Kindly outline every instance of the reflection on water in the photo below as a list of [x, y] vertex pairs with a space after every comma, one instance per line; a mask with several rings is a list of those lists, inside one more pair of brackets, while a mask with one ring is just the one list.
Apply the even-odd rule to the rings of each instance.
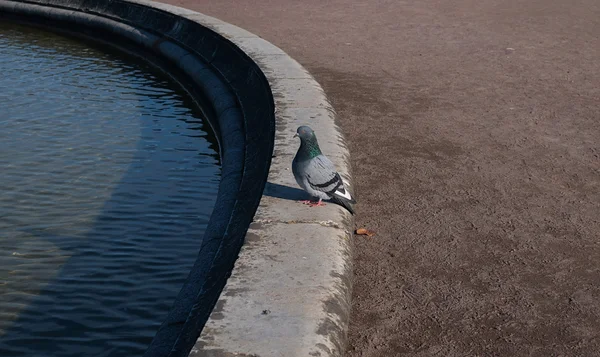
[[216, 195], [220, 170], [215, 146], [200, 115], [177, 88], [162, 75], [129, 58], [70, 39], [20, 26], [0, 23], [0, 243], [0, 356], [135, 356], [143, 353], [166, 315], [195, 259]]

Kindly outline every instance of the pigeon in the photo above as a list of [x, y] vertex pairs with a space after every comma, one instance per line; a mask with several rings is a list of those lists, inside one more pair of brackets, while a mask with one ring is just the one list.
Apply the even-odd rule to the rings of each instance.
[[352, 204], [356, 203], [349, 191], [345, 189], [343, 181], [330, 159], [323, 155], [318, 144], [316, 136], [313, 130], [307, 126], [300, 126], [297, 131], [294, 137], [299, 137], [301, 141], [300, 146], [292, 163], [292, 170], [298, 185], [312, 196], [318, 198], [318, 202], [310, 200], [301, 201], [302, 203], [310, 205], [311, 207], [324, 205], [322, 199], [328, 199], [346, 208], [350, 213], [354, 214], [354, 210]]

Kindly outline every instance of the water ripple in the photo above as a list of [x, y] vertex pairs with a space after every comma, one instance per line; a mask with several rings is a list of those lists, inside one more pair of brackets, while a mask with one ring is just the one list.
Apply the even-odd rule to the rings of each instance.
[[77, 41], [15, 25], [0, 23], [0, 146], [0, 317], [0, 356], [129, 356], [142, 354], [165, 317], [194, 261], [213, 206], [220, 175], [215, 139], [207, 134], [203, 119], [184, 94], [166, 78], [144, 65], [115, 53]]

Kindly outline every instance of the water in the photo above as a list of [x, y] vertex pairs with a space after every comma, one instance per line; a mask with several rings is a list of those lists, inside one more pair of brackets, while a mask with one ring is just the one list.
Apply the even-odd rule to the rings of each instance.
[[138, 356], [143, 354], [172, 304], [196, 257], [204, 231], [214, 204], [220, 173], [216, 146], [200, 113], [168, 78], [145, 65], [118, 53], [80, 41], [20, 26], [0, 22], [0, 356]]

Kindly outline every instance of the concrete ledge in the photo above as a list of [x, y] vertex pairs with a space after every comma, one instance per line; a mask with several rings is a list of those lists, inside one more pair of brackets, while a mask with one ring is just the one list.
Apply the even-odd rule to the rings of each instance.
[[[299, 144], [291, 138], [297, 126], [307, 124], [316, 130], [323, 151], [333, 160], [345, 180], [351, 185], [348, 151], [335, 122], [335, 113], [319, 85], [305, 69], [276, 46], [244, 30], [216, 19], [185, 9], [148, 1], [100, 0], [46, 0], [18, 1], [0, 0], [0, 14], [8, 12], [44, 21], [51, 19], [92, 30], [121, 36], [165, 57], [194, 79], [211, 103], [222, 150], [224, 175], [213, 217], [230, 217], [208, 227], [198, 261], [167, 318], [145, 356], [261, 356], [342, 356], [346, 342], [346, 331], [350, 306], [352, 216], [334, 203], [318, 209], [301, 205], [293, 201], [306, 196], [298, 189], [291, 173], [291, 161]], [[262, 191], [264, 186], [264, 194], [248, 230], [248, 224], [257, 207], [253, 192]], [[245, 233], [245, 241], [232, 272], [232, 266]], [[218, 294], [231, 271], [231, 276], [217, 301]], [[268, 183], [259, 175], [268, 168]], [[275, 136], [272, 127], [273, 118], [276, 123]], [[207, 312], [214, 308], [207, 322]], [[269, 166], [271, 151], [274, 156]], [[196, 340], [204, 324], [201, 336]]]

